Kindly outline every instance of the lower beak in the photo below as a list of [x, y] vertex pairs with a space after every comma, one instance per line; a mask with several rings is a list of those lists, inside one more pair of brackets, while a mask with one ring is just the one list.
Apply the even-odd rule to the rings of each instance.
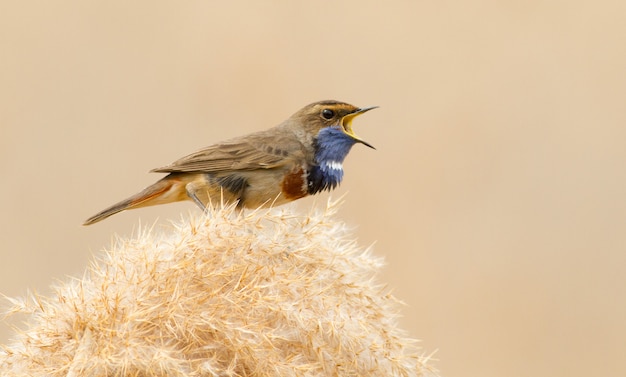
[[361, 108], [354, 112], [347, 115], [342, 118], [342, 125], [345, 132], [348, 135], [358, 142], [359, 142], [373, 149], [376, 149], [372, 145], [359, 138], [354, 132], [352, 128], [352, 120], [358, 116], [370, 110], [377, 108], [379, 106], [372, 106], [374, 107]]

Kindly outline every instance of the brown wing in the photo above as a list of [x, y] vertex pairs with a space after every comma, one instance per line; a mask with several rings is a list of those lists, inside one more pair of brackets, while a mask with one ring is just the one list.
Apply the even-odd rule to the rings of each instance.
[[302, 145], [293, 135], [284, 135], [276, 129], [269, 130], [234, 139], [207, 147], [180, 159], [167, 166], [151, 170], [154, 172], [221, 172], [266, 169], [270, 169], [282, 166], [299, 158], [304, 158], [304, 153]]

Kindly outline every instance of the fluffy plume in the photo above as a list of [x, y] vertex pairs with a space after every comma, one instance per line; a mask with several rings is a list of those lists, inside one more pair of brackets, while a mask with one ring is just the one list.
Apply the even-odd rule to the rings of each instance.
[[419, 376], [431, 374], [413, 341], [404, 337], [396, 324], [398, 302], [375, 281], [382, 261], [359, 247], [349, 237], [344, 224], [332, 218], [337, 206], [331, 203], [325, 211], [304, 216], [296, 214], [291, 207], [240, 213], [231, 206], [212, 210], [200, 219], [184, 220], [161, 233], [147, 229], [132, 239], [120, 240], [93, 263], [82, 278], [62, 283], [50, 299], [34, 295], [22, 300], [12, 299], [12, 312], [28, 313], [27, 328], [17, 334], [15, 341], [0, 352], [0, 374], [4, 376], [385, 376]]

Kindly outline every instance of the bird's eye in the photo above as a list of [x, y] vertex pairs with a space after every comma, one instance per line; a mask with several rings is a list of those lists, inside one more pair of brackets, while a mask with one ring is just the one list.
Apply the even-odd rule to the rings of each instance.
[[335, 115], [335, 112], [332, 110], [328, 109], [324, 109], [322, 112], [322, 116], [323, 118], [328, 120], [332, 119]]

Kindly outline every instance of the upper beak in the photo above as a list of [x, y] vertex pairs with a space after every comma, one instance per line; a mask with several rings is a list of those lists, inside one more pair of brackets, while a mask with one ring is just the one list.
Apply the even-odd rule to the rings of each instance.
[[342, 125], [346, 133], [347, 134], [357, 141], [373, 149], [376, 149], [372, 145], [359, 138], [354, 132], [352, 128], [352, 120], [358, 116], [370, 110], [377, 108], [379, 106], [373, 106], [371, 107], [363, 108], [359, 109], [354, 112], [347, 115], [342, 118]]

